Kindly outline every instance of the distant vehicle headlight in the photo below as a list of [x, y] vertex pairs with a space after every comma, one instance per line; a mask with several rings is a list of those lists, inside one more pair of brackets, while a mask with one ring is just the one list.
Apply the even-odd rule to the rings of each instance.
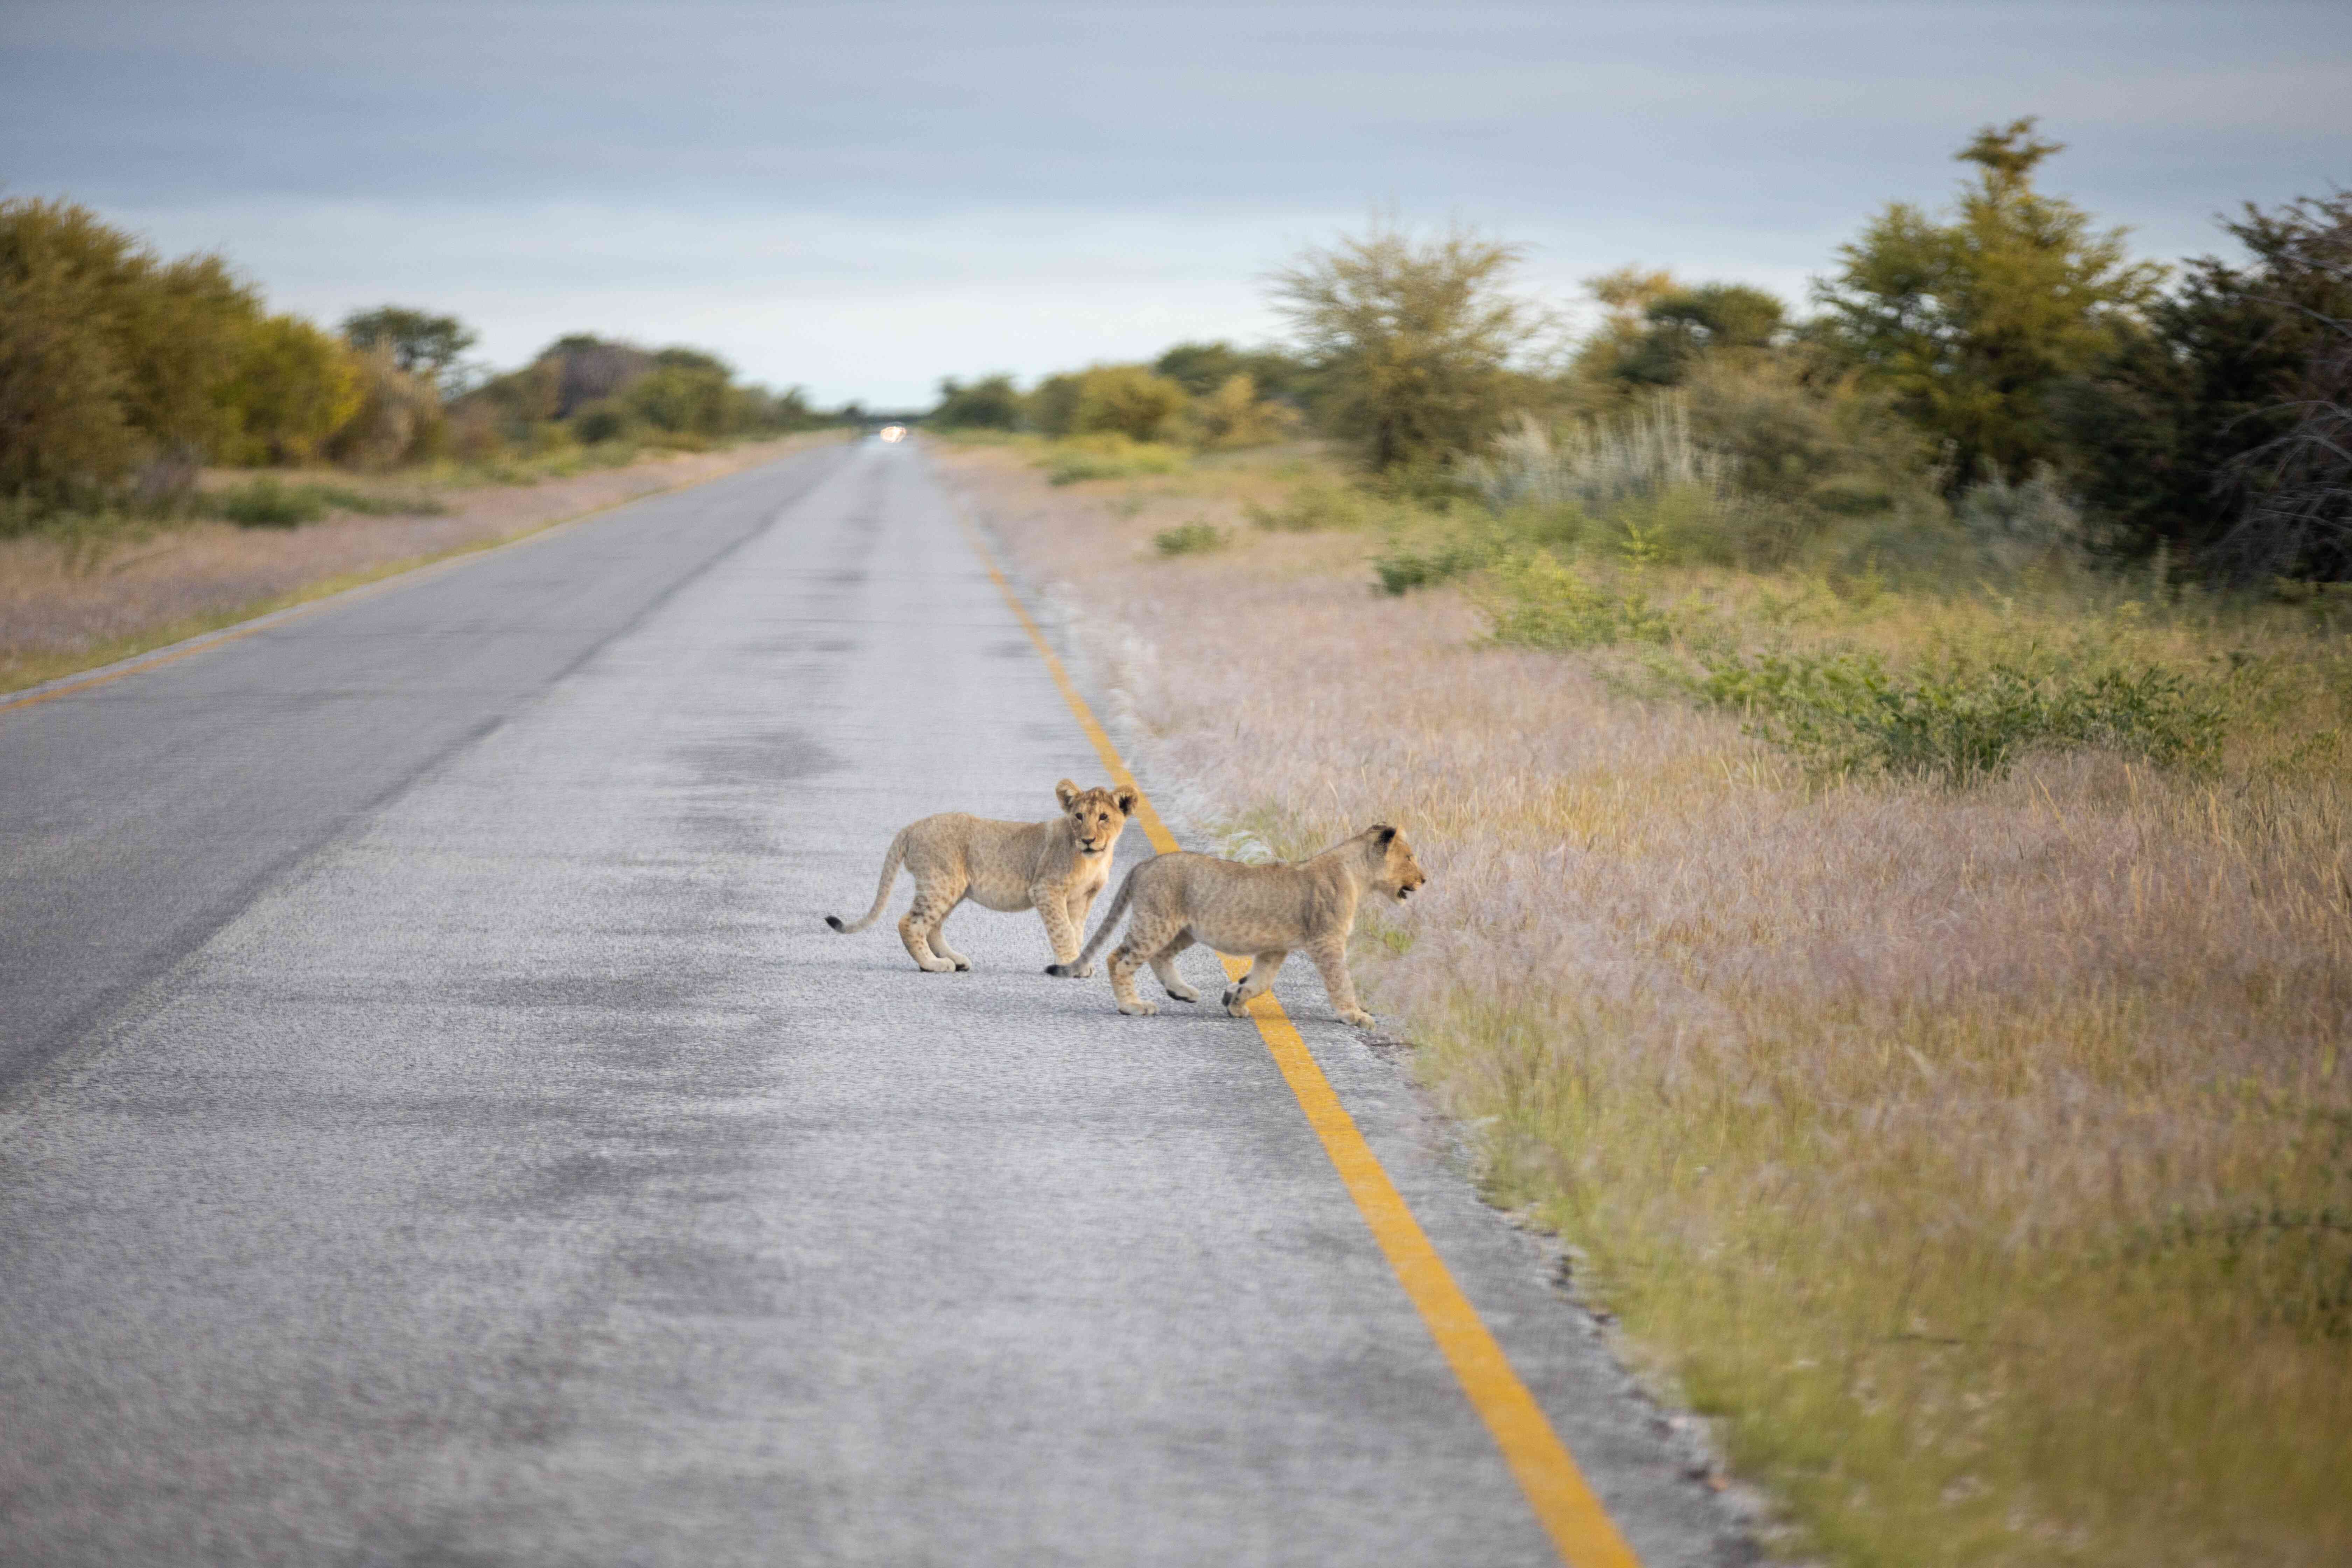
[[878, 433], [880, 439], [886, 442], [897, 442], [902, 440], [908, 433], [906, 426], [897, 425], [883, 426]]

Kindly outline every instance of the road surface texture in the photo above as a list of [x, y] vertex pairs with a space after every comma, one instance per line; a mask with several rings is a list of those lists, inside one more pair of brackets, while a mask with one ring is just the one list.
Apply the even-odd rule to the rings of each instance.
[[[1099, 783], [1102, 768], [917, 451], [868, 444], [823, 450], [627, 509], [108, 684], [0, 714], [0, 1562], [32, 1564], [1538, 1564], [1558, 1560], [1248, 1022], [1192, 1009], [1121, 1019], [1103, 984], [1052, 981], [1040, 922], [965, 907], [951, 926], [976, 973], [919, 973], [887, 925], [848, 939], [821, 919], [862, 911], [895, 828], [940, 808], [1043, 818], [1058, 777]], [[1653, 1568], [1745, 1557], [1729, 1516], [1543, 1272], [1541, 1253], [1480, 1207], [1399, 1070], [1332, 1016], [1305, 963], [1278, 988], [1357, 1121], [1633, 1546]]]

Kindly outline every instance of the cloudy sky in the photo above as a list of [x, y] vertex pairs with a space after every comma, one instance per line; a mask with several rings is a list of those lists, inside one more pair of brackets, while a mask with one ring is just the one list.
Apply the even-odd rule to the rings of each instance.
[[1462, 221], [1532, 246], [1526, 285], [1564, 303], [1590, 273], [1633, 260], [1769, 287], [1794, 301], [1874, 209], [1895, 198], [1940, 203], [1959, 174], [1949, 155], [1979, 124], [2032, 113], [2068, 148], [2045, 178], [2164, 258], [2219, 248], [2215, 213], [2352, 183], [2352, 12], [2339, 0], [2308, 4], [1780, 4], [1336, 5], [598, 3], [594, 0], [0, 0], [0, 195], [74, 196], [172, 251], [220, 248], [287, 308], [326, 320], [387, 300], [456, 311], [482, 330], [484, 357], [511, 365], [565, 331], [711, 347], [759, 378], [886, 406], [926, 402], [938, 376], [1148, 356], [1179, 338], [1272, 336], [1260, 279], [1297, 250], [1390, 209], [1409, 223]]

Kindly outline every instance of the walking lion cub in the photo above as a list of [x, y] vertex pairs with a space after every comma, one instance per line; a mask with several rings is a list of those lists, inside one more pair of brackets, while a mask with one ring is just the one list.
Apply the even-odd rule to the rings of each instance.
[[[876, 901], [855, 924], [828, 914], [825, 921], [834, 931], [849, 934], [867, 930], [882, 915], [903, 862], [917, 882], [914, 903], [898, 925], [904, 945], [919, 968], [929, 973], [971, 970], [971, 962], [948, 946], [940, 928], [950, 913], [967, 899], [997, 911], [1039, 910], [1055, 957], [1065, 965], [1077, 958], [1087, 913], [1108, 881], [1113, 849], [1138, 799], [1132, 788], [1083, 790], [1066, 778], [1055, 786], [1063, 815], [1042, 823], [1005, 822], [955, 812], [929, 816], [910, 824], [895, 837], [886, 855]], [[1091, 973], [1090, 960], [1072, 971], [1081, 976]]]
[[1381, 823], [1307, 860], [1295, 864], [1249, 865], [1182, 850], [1160, 855], [1129, 871], [1104, 920], [1075, 964], [1064, 960], [1047, 968], [1049, 975], [1084, 978], [1123, 913], [1133, 908], [1125, 941], [1109, 956], [1108, 975], [1120, 1014], [1140, 1016], [1159, 1010], [1135, 992], [1134, 973], [1148, 963], [1170, 996], [1187, 1003], [1198, 1000], [1198, 993], [1182, 983], [1172, 960], [1195, 942], [1229, 955], [1254, 959], [1248, 973], [1222, 997], [1227, 1013], [1242, 1016], [1250, 1001], [1268, 988], [1291, 951], [1303, 949], [1317, 965], [1339, 1018], [1360, 1027], [1374, 1021], [1357, 1001], [1345, 950], [1361, 900], [1370, 890], [1403, 902], [1428, 879], [1398, 829]]

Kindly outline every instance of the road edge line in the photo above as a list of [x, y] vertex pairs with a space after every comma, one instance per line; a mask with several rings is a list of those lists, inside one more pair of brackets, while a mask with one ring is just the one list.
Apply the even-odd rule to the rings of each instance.
[[[1249, 1010], [1263, 1041], [1395, 1276], [1486, 1426], [1557, 1552], [1570, 1568], [1641, 1568], [1639, 1560], [1617, 1530], [1568, 1449], [1425, 1234], [1271, 990], [1254, 1000]], [[951, 509], [969, 542], [1025, 632], [1115, 783], [1135, 790], [1138, 809], [1131, 815], [1159, 853], [1181, 849], [994, 558], [984, 536], [959, 505]], [[1228, 974], [1237, 980], [1249, 961], [1222, 958]]]

